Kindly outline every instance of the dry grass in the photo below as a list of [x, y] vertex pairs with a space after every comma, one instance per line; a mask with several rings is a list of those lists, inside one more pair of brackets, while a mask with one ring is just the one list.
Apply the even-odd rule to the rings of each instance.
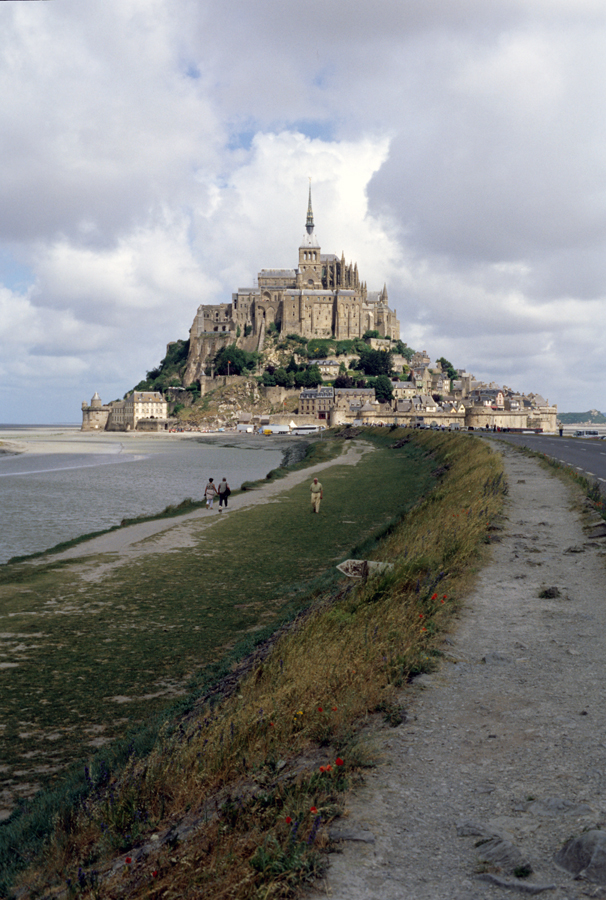
[[341, 794], [358, 779], [367, 760], [361, 735], [369, 716], [379, 711], [392, 715], [403, 686], [412, 675], [435, 666], [440, 633], [447, 629], [487, 537], [489, 521], [501, 511], [505, 489], [500, 458], [475, 438], [460, 435], [418, 434], [413, 437], [443, 470], [439, 486], [387, 536], [374, 556], [396, 563], [393, 571], [354, 588], [319, 597], [316, 609], [278, 641], [268, 658], [254, 669], [233, 695], [215, 706], [207, 705], [166, 733], [146, 761], [133, 761], [116, 782], [100, 772], [91, 773], [91, 793], [83, 806], [63, 818], [43, 859], [22, 878], [28, 896], [58, 896], [156, 898], [267, 898], [292, 896], [298, 885], [321, 872], [328, 843], [326, 826], [339, 814]]

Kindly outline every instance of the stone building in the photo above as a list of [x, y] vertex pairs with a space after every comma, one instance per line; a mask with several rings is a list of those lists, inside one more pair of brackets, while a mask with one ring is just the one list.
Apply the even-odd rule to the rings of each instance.
[[115, 431], [148, 430], [165, 430], [168, 426], [168, 403], [159, 391], [148, 392], [134, 391], [123, 400], [113, 402], [104, 406], [99, 395], [96, 391], [89, 406], [82, 402], [82, 410], [83, 420], [81, 430], [86, 431], [100, 430]]
[[86, 431], [105, 430], [110, 413], [111, 407], [103, 404], [97, 391], [95, 392], [89, 405], [83, 402], [81, 406], [82, 412], [82, 425], [81, 430]]
[[334, 405], [334, 396], [335, 392], [333, 388], [328, 386], [315, 389], [305, 389], [300, 392], [299, 399], [299, 414], [304, 415], [310, 415], [322, 419], [327, 419], [329, 412]]
[[310, 187], [305, 233], [299, 248], [296, 268], [262, 269], [258, 274], [256, 287], [242, 287], [232, 294], [232, 302], [199, 306], [190, 331], [190, 353], [185, 377], [191, 381], [199, 379], [206, 362], [220, 346], [236, 342], [246, 350], [262, 350], [266, 330], [273, 326], [282, 334], [295, 334], [308, 338], [334, 338], [340, 340], [359, 338], [367, 331], [376, 330], [382, 338], [400, 339], [400, 325], [395, 312], [389, 307], [386, 285], [379, 291], [369, 291], [359, 275], [357, 263], [346, 263], [344, 255], [324, 254], [315, 233]]

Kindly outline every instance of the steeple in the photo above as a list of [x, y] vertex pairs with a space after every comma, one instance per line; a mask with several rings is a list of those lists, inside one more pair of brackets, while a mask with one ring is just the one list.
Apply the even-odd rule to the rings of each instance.
[[[311, 194], [311, 177], [310, 179], [308, 205], [306, 223], [306, 227], [300, 247], [300, 262], [312, 259], [319, 264], [320, 262], [320, 253], [319, 255], [320, 246], [315, 234]], [[308, 248], [314, 248], [317, 252], [310, 256]], [[301, 249], [305, 251], [301, 257]]]
[[309, 235], [311, 235], [314, 229], [313, 211], [312, 207], [311, 188], [311, 179], [310, 177], [308, 206], [306, 222], [306, 230]]

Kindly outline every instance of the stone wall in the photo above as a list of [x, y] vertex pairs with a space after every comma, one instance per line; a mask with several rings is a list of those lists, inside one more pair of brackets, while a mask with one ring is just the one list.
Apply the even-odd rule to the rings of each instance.
[[224, 347], [228, 346], [235, 341], [235, 334], [229, 332], [223, 333], [204, 333], [195, 337], [193, 327], [190, 333], [190, 347], [185, 371], [182, 384], [186, 387], [204, 377], [206, 364]]

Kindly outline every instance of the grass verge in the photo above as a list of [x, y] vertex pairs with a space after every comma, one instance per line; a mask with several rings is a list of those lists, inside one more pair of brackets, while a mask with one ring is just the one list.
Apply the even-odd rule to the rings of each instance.
[[293, 896], [298, 885], [321, 872], [329, 842], [328, 827], [340, 811], [342, 794], [359, 778], [369, 758], [362, 737], [369, 718], [378, 714], [398, 723], [402, 690], [412, 675], [432, 669], [439, 655], [440, 635], [448, 626], [480, 560], [491, 520], [501, 511], [505, 487], [500, 458], [483, 443], [467, 436], [428, 433], [412, 435], [401, 430], [368, 434], [368, 439], [395, 455], [410, 446], [431, 461], [440, 484], [399, 521], [394, 521], [372, 550], [373, 558], [394, 562], [394, 570], [359, 585], [324, 585], [308, 615], [279, 639], [265, 658], [254, 665], [229, 696], [201, 702], [169, 727], [168, 722], [152, 750], [142, 758], [133, 753], [122, 771], [111, 773], [99, 765], [87, 770], [88, 795], [57, 817], [54, 835], [20, 880], [28, 896], [51, 896], [62, 890], [64, 896], [155, 898], [165, 897], [262, 898]]

